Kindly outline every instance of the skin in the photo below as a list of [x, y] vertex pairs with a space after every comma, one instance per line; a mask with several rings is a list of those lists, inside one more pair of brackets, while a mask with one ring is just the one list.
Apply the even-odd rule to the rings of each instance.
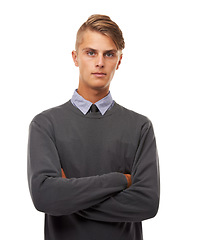
[[117, 49], [116, 46], [111, 38], [100, 33], [96, 31], [86, 30], [83, 34], [81, 43], [76, 51], [72, 51], [72, 55], [75, 66], [79, 67], [79, 81], [78, 92], [82, 97], [91, 102], [94, 103], [98, 101], [107, 95], [109, 91], [111, 80], [112, 80], [116, 70], [118, 70], [121, 63], [122, 57], [122, 51]]

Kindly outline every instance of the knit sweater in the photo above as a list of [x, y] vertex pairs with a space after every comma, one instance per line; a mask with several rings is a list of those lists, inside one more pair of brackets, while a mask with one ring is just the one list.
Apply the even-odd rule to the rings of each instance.
[[[31, 196], [36, 209], [45, 213], [45, 240], [68, 240], [72, 239], [79, 240], [139, 240], [143, 240], [141, 221], [154, 217], [158, 211], [159, 201], [159, 169], [157, 149], [152, 123], [147, 117], [125, 108], [117, 103], [103, 115], [98, 112], [91, 112], [85, 115], [77, 108], [73, 106], [70, 100], [61, 105], [44, 111], [34, 117], [30, 124], [28, 146], [28, 180]], [[131, 174], [132, 184], [128, 189], [125, 174]], [[61, 167], [63, 169], [67, 178], [62, 178]]]

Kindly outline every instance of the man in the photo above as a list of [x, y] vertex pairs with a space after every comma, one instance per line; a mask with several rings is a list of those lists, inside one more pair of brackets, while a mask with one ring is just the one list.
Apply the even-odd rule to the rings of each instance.
[[76, 49], [72, 54], [75, 66], [79, 67], [79, 85], [70, 100], [60, 106], [44, 111], [33, 118], [29, 130], [28, 157], [28, 179], [31, 196], [36, 209], [45, 213], [45, 240], [66, 240], [70, 239], [81, 240], [120, 240], [138, 240], [143, 239], [141, 221], [154, 217], [157, 213], [159, 202], [159, 179], [158, 158], [154, 133], [151, 121], [144, 116], [123, 107], [114, 101], [109, 90], [110, 84], [115, 72], [119, 68], [122, 58], [122, 51], [125, 46], [122, 33], [117, 24], [107, 16], [101, 15], [92, 15], [80, 28], [77, 34]]

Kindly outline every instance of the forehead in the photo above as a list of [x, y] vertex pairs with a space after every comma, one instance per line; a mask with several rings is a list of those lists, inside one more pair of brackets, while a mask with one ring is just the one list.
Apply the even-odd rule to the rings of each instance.
[[96, 31], [87, 30], [83, 32], [81, 38], [81, 42], [79, 46], [80, 49], [86, 48], [90, 48], [104, 51], [107, 50], [117, 50], [116, 46], [112, 39], [109, 37], [101, 33]]

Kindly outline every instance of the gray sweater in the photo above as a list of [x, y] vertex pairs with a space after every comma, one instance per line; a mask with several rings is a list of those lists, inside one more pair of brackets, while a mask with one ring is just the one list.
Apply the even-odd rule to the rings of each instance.
[[[73, 106], [70, 100], [62, 105], [47, 110], [35, 116], [30, 124], [28, 146], [28, 179], [31, 196], [36, 209], [45, 213], [45, 240], [110, 240], [143, 240], [141, 221], [154, 217], [158, 211], [159, 201], [159, 174], [158, 157], [154, 133], [151, 121], [143, 115], [127, 109], [115, 102], [114, 106], [102, 116], [99, 112], [92, 112], [85, 115], [77, 108]], [[127, 189], [127, 180], [124, 173], [132, 174], [132, 185]], [[67, 178], [62, 178], [61, 169], [63, 168]]]

